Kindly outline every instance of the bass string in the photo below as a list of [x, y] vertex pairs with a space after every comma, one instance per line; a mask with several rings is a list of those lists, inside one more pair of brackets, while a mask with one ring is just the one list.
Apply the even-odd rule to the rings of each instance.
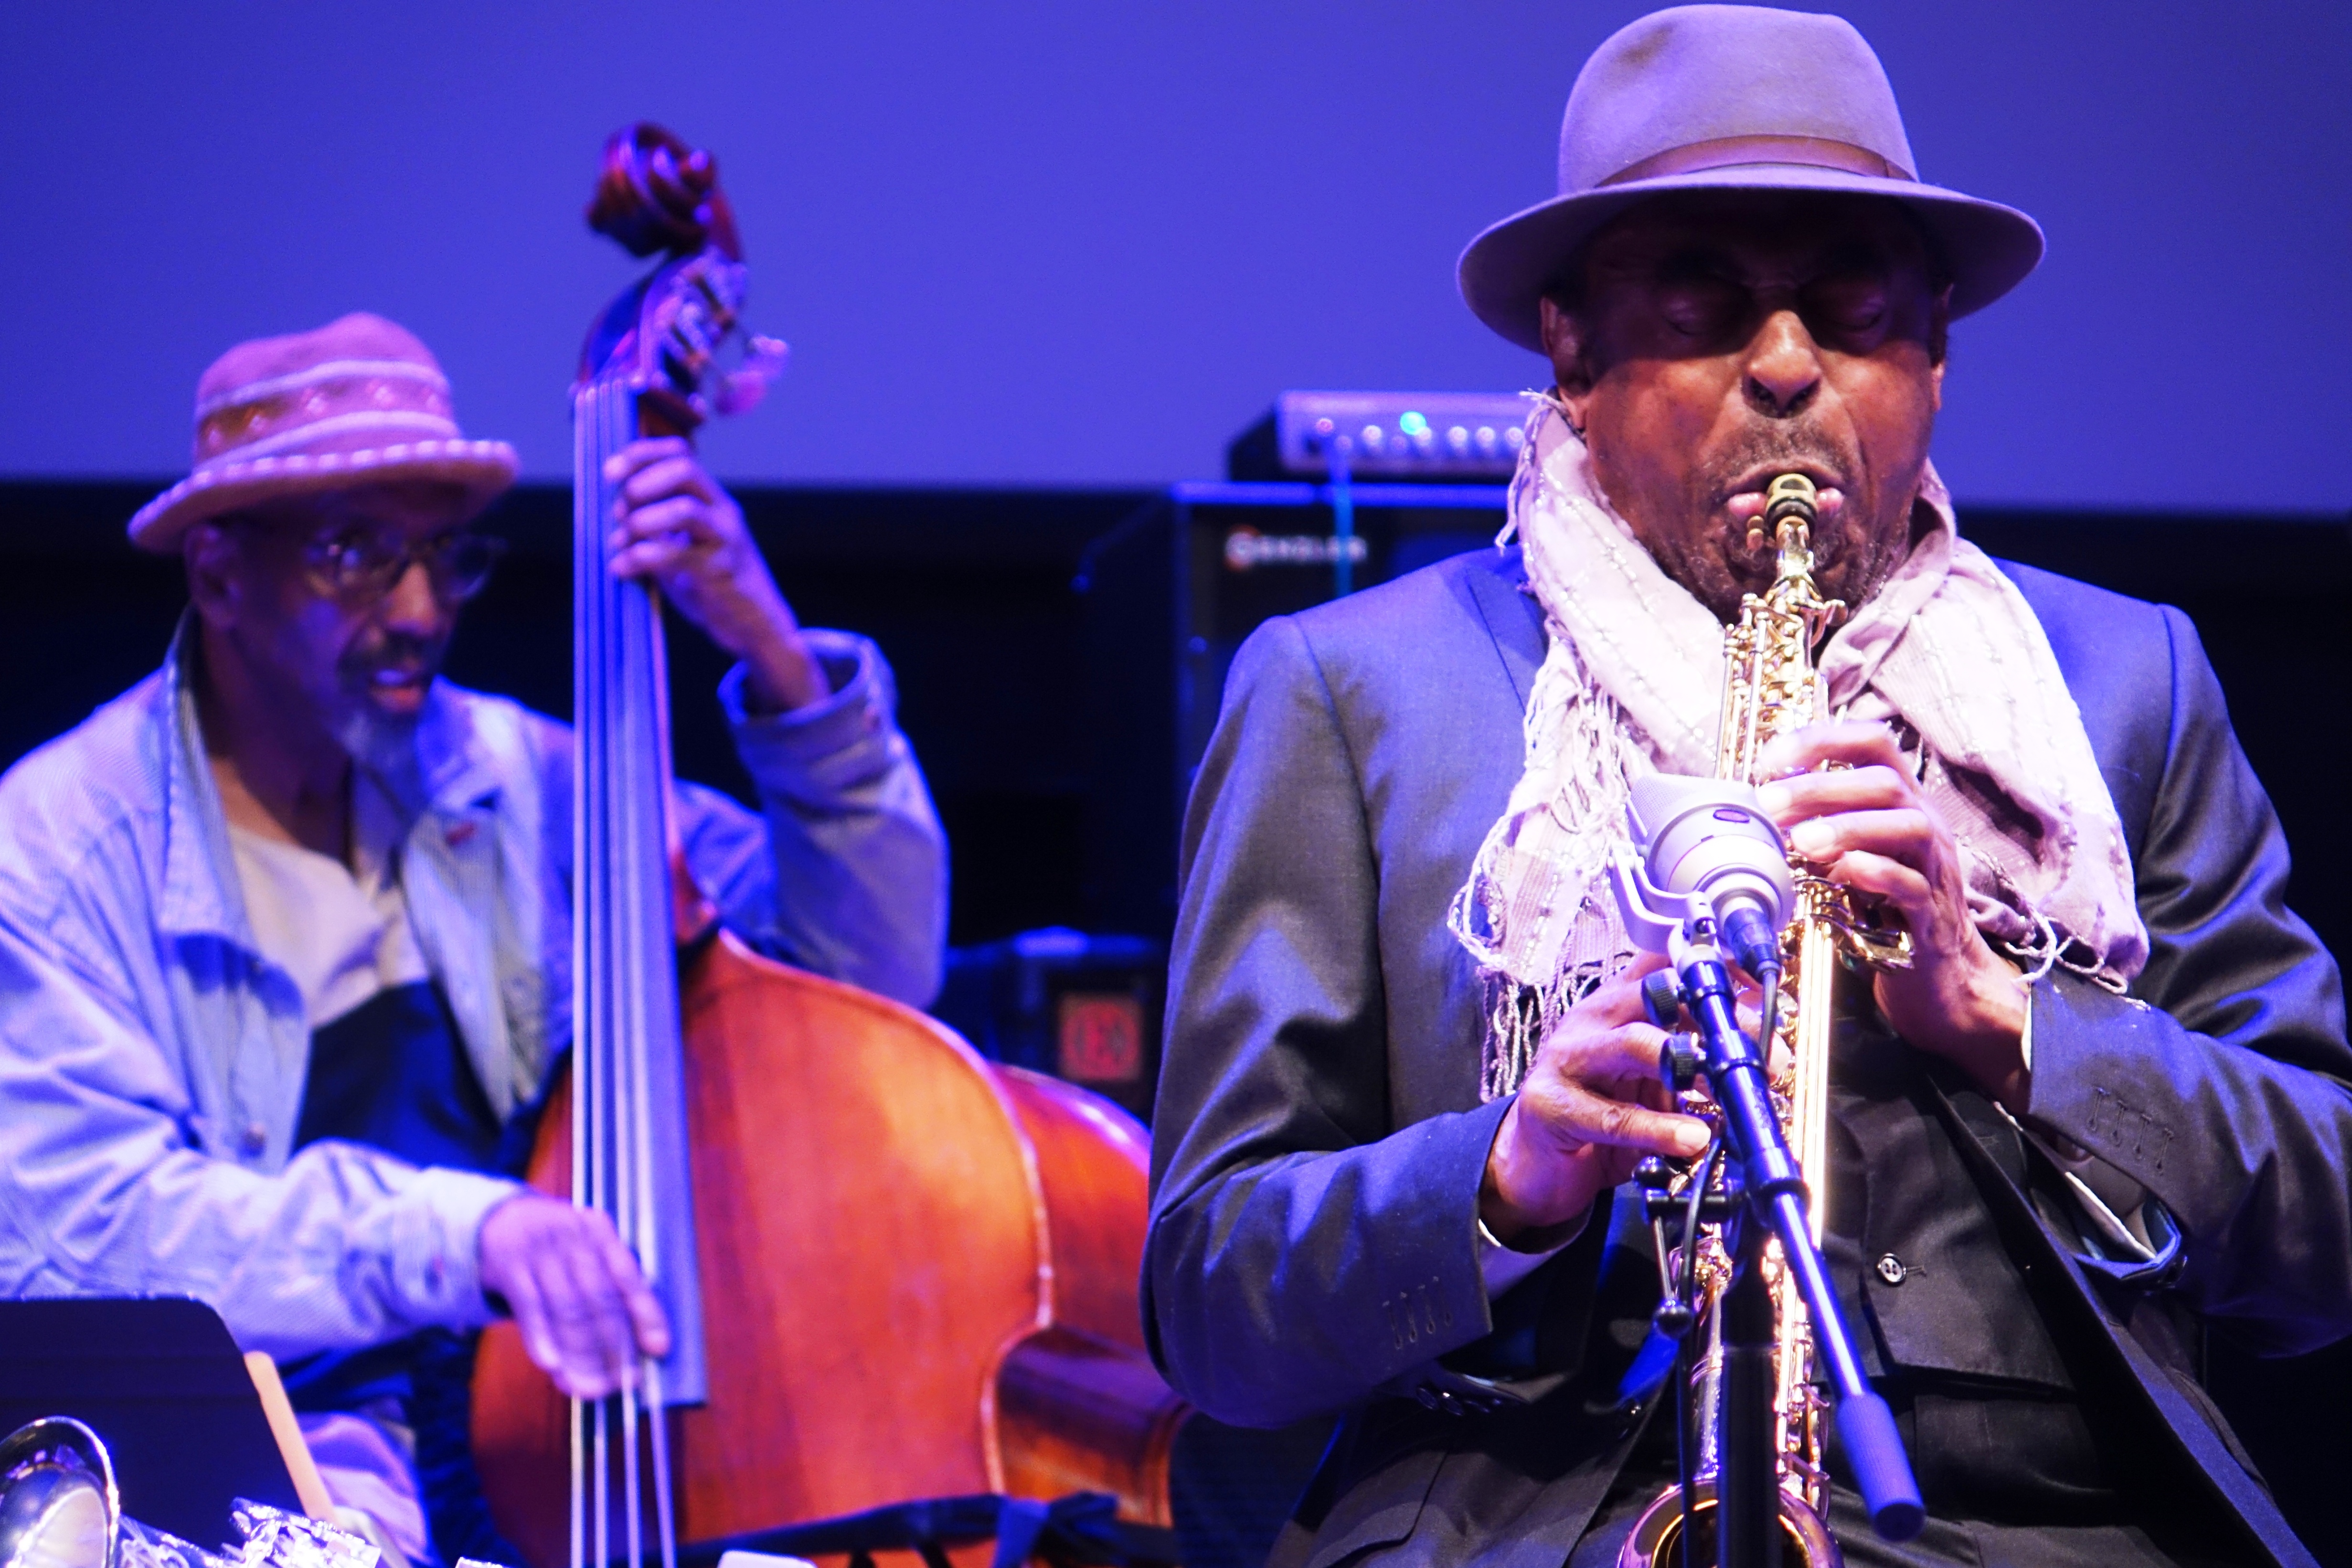
[[[635, 1059], [640, 1044], [634, 1023], [642, 1016], [642, 980], [628, 923], [635, 906], [635, 860], [629, 852], [637, 805], [634, 767], [646, 743], [629, 684], [631, 643], [638, 630], [629, 587], [611, 576], [610, 507], [601, 505], [594, 522], [600, 542], [599, 598], [607, 609], [609, 632], [603, 670], [607, 731], [600, 778], [608, 794], [602, 815], [610, 836], [604, 878], [608, 896], [598, 910], [605, 925], [601, 948], [615, 1002], [598, 1055], [608, 1073], [604, 1201], [623, 1243], [648, 1271], [650, 1264], [641, 1234], [633, 1130], [642, 1081]], [[642, 1482], [639, 1471], [639, 1407], [634, 1384], [625, 1384], [618, 1397], [622, 1525], [627, 1562], [634, 1566], [644, 1561]], [[626, 390], [611, 386], [605, 397], [607, 456], [625, 442], [630, 411]]]
[[[601, 747], [600, 705], [593, 667], [600, 620], [594, 586], [602, 572], [594, 519], [602, 499], [602, 386], [592, 380], [574, 395], [574, 686], [573, 871], [576, 888], [572, 964], [574, 1009], [572, 1051], [572, 1201], [593, 1207], [596, 1180], [594, 1152], [597, 1089], [593, 1043], [602, 1037], [601, 966], [593, 951], [595, 879], [604, 857], [596, 839], [593, 795]], [[569, 1568], [583, 1568], [593, 1554], [601, 1567], [609, 1558], [602, 1547], [606, 1440], [604, 1406], [574, 1398], [569, 1401], [571, 1434]]]
[[[675, 962], [667, 900], [667, 750], [660, 609], [655, 591], [643, 584], [613, 582], [607, 574], [621, 630], [616, 691], [625, 738], [618, 778], [626, 781], [616, 820], [626, 825], [614, 849], [624, 889], [614, 910], [619, 975], [625, 993], [622, 1037], [616, 1042], [625, 1084], [615, 1131], [621, 1203], [627, 1215], [625, 1238], [656, 1289], [665, 1284], [653, 1140], [654, 1091], [651, 1057], [658, 1040], [654, 1020], [676, 1018]], [[674, 1564], [676, 1542], [668, 1490], [667, 1426], [656, 1362], [647, 1359], [644, 1400], [633, 1387], [625, 1393], [630, 1561], [642, 1562], [645, 1489], [638, 1473], [638, 1415], [647, 1423], [655, 1534], [666, 1568]], [[616, 434], [622, 441], [636, 434], [632, 417]]]
[[[590, 933], [591, 984], [597, 1005], [582, 1056], [591, 1115], [588, 1207], [611, 1215], [610, 1101], [614, 1087], [610, 1058], [619, 1011], [610, 947], [612, 853], [611, 835], [612, 687], [609, 666], [612, 625], [608, 550], [604, 538], [605, 489], [602, 466], [613, 448], [609, 437], [614, 389], [600, 384], [591, 409], [596, 437], [587, 479], [593, 505], [585, 521], [591, 565], [585, 589], [590, 607], [590, 645], [579, 651], [590, 687], [590, 710], [595, 724], [592, 743], [582, 754], [587, 764], [579, 804], [591, 821], [591, 854], [581, 920]], [[597, 1400], [593, 1479], [593, 1559], [599, 1568], [612, 1562], [612, 1440], [627, 1435], [612, 1431], [615, 1412], [609, 1401]]]
[[[658, 597], [650, 585], [614, 583], [628, 641], [624, 662], [624, 713], [631, 731], [627, 752], [629, 792], [624, 804], [630, 829], [620, 849], [627, 879], [627, 929], [617, 933], [626, 955], [623, 969], [630, 993], [625, 1059], [629, 1082], [625, 1130], [631, 1242], [650, 1285], [664, 1284], [660, 1205], [656, 1192], [651, 1054], [657, 1037], [652, 1021], [677, 1018], [674, 944], [668, 894], [669, 805], [668, 732], [663, 632]], [[677, 1542], [671, 1499], [667, 1426], [658, 1361], [643, 1363], [656, 1538], [665, 1568], [675, 1568]], [[629, 1482], [632, 1563], [642, 1561], [637, 1528], [643, 1494], [634, 1475]], [[637, 1454], [634, 1416], [629, 1423], [632, 1466]]]
[[[658, 1278], [648, 1083], [639, 1021], [665, 996], [668, 942], [664, 850], [666, 837], [658, 612], [646, 590], [611, 576], [610, 504], [614, 490], [604, 477], [604, 462], [635, 434], [635, 393], [623, 382], [601, 379], [582, 389], [575, 405], [575, 865], [581, 893], [574, 932], [575, 1071], [573, 1169], [575, 1199], [608, 1215], [652, 1282]], [[645, 1561], [646, 1479], [651, 1480], [655, 1539], [666, 1568], [675, 1568], [677, 1538], [658, 1366], [647, 1362], [644, 1398], [631, 1386], [614, 1401], [572, 1402], [572, 1568], [611, 1563], [616, 1500], [627, 1562]], [[640, 1475], [640, 1446], [649, 1436], [652, 1476]], [[612, 1495], [614, 1446], [622, 1470], [618, 1500]]]

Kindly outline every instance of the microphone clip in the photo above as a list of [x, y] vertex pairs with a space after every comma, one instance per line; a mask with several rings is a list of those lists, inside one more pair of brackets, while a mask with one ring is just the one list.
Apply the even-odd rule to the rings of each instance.
[[1654, 774], [1635, 782], [1627, 808], [1629, 845], [1614, 853], [1608, 868], [1612, 889], [1629, 937], [1646, 952], [1671, 953], [1678, 942], [1716, 941], [1753, 976], [1765, 964], [1777, 964], [1779, 933], [1795, 910], [1795, 890], [1784, 841], [1750, 785], [1723, 779]]

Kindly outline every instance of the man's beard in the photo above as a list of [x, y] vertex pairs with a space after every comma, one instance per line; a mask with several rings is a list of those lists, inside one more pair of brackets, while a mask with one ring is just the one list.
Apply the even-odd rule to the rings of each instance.
[[373, 697], [378, 671], [395, 668], [415, 672], [426, 687], [436, 679], [446, 650], [446, 638], [425, 638], [390, 632], [365, 645], [355, 644], [345, 651], [334, 669], [338, 715], [335, 737], [358, 763], [380, 771], [398, 765], [411, 752], [423, 709], [413, 714], [387, 712]]

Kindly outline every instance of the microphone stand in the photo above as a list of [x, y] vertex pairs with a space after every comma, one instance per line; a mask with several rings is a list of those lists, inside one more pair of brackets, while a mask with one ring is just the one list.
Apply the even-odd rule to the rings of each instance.
[[[1714, 919], [1698, 915], [1678, 926], [1670, 949], [1681, 1002], [1697, 1022], [1705, 1053], [1700, 1068], [1721, 1114], [1729, 1153], [1738, 1161], [1738, 1210], [1730, 1223], [1735, 1279], [1721, 1300], [1726, 1352], [1725, 1418], [1718, 1494], [1718, 1561], [1723, 1568], [1761, 1568], [1779, 1562], [1780, 1543], [1773, 1402], [1774, 1312], [1761, 1269], [1767, 1237], [1776, 1237], [1809, 1311], [1816, 1352], [1834, 1391], [1836, 1427], [1876, 1534], [1891, 1542], [1911, 1539], [1924, 1524], [1925, 1510], [1890, 1409], [1868, 1383], [1807, 1217], [1804, 1182], [1772, 1106], [1764, 1055], [1738, 1025], [1730, 971], [1717, 949]], [[1769, 993], [1779, 976], [1759, 975]]]

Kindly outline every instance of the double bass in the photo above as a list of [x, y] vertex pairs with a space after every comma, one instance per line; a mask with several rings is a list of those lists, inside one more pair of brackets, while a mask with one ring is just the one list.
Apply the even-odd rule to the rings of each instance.
[[610, 1215], [672, 1319], [675, 1345], [634, 1391], [604, 1402], [568, 1402], [528, 1359], [510, 1323], [485, 1332], [474, 1378], [471, 1436], [492, 1519], [533, 1568], [675, 1557], [675, 1547], [920, 1498], [992, 1492], [1047, 1499], [1080, 1489], [1112, 1493], [1128, 1520], [1168, 1525], [1168, 1459], [1188, 1410], [1144, 1355], [1138, 1303], [1147, 1152], [1141, 1127], [1108, 1101], [1056, 1080], [983, 1060], [950, 1031], [908, 1007], [758, 955], [720, 926], [687, 876], [672, 826], [660, 607], [653, 591], [611, 575], [606, 458], [640, 435], [690, 435], [710, 414], [744, 406], [782, 361], [782, 345], [754, 337], [730, 371], [746, 284], [740, 243], [711, 157], [643, 122], [610, 139], [588, 222], [657, 266], [609, 306], [591, 332], [575, 386], [575, 665], [573, 1035], [570, 1073], [550, 1093], [527, 1179]]

